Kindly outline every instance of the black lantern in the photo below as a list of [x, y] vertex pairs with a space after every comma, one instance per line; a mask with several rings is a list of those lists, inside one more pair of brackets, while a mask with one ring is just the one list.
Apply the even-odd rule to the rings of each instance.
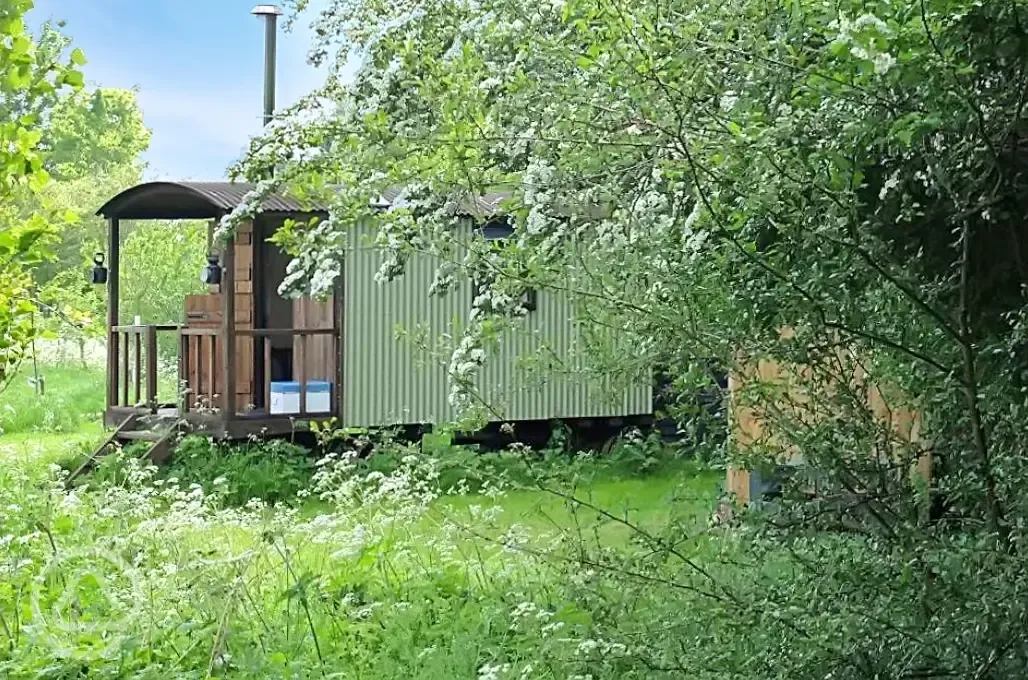
[[108, 270], [105, 264], [105, 255], [101, 252], [97, 252], [93, 257], [94, 267], [92, 271], [92, 284], [106, 284], [108, 280]]
[[220, 285], [222, 280], [222, 269], [217, 255], [212, 255], [208, 256], [208, 264], [204, 268], [201, 275], [202, 282], [208, 285]]

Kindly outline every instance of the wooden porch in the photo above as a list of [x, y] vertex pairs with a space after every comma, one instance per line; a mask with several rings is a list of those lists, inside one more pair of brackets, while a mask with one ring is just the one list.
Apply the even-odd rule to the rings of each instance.
[[[321, 214], [323, 208], [293, 205], [280, 198], [225, 242], [214, 244], [213, 234], [218, 220], [245, 198], [247, 187], [222, 183], [153, 183], [132, 188], [109, 201], [98, 213], [108, 218], [108, 344], [105, 425], [121, 428], [128, 422], [135, 427], [182, 427], [218, 438], [238, 439], [256, 435], [281, 435], [304, 429], [310, 420], [324, 421], [342, 415], [341, 390], [343, 383], [340, 339], [341, 291], [327, 301], [282, 298], [277, 291], [288, 261], [268, 239], [285, 219]], [[210, 219], [211, 249], [207, 273], [213, 273], [205, 293], [187, 296], [183, 301], [182, 324], [122, 324], [120, 312], [120, 221], [149, 219]]]
[[[219, 438], [243, 438], [257, 434], [280, 435], [307, 428], [305, 423], [311, 420], [326, 421], [340, 414], [339, 377], [334, 375], [328, 395], [328, 408], [308, 409], [306, 362], [298, 361], [296, 381], [299, 395], [297, 408], [287, 413], [275, 413], [271, 410], [273, 377], [270, 337], [292, 339], [301, 355], [308, 353], [316, 342], [327, 343], [338, 357], [339, 334], [336, 328], [291, 329], [235, 329], [237, 352], [227, 360], [225, 336], [220, 329], [165, 325], [113, 326], [109, 340], [116, 360], [108, 364], [108, 391], [104, 425], [114, 428], [133, 415], [145, 421], [148, 415], [162, 422], [183, 421], [193, 430]], [[263, 369], [252, 372], [262, 376], [259, 393], [251, 401], [243, 401], [244, 393], [226, 393], [222, 385], [238, 383], [224, 367], [245, 362], [248, 356], [260, 361]], [[175, 337], [178, 349], [177, 366], [170, 376], [161, 369], [157, 338], [162, 335]]]

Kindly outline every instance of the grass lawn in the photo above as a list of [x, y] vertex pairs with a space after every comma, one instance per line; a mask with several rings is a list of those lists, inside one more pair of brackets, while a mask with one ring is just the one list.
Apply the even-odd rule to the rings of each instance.
[[[605, 473], [586, 480], [572, 488], [560, 488], [545, 484], [538, 490], [527, 489], [510, 491], [495, 502], [501, 509], [497, 522], [498, 527], [521, 526], [533, 533], [542, 534], [571, 528], [590, 535], [606, 545], [624, 543], [632, 537], [633, 531], [619, 520], [626, 520], [645, 529], [656, 529], [672, 519], [689, 523], [706, 521], [715, 506], [722, 474], [688, 461], [679, 461], [663, 467], [659, 472], [639, 476]], [[480, 495], [443, 497], [437, 504], [436, 511], [459, 521], [471, 522], [471, 505], [492, 506], [494, 502]]]
[[[427, 509], [405, 495], [407, 472], [399, 465], [413, 449], [384, 446], [367, 462], [368, 472], [395, 473], [396, 495], [385, 494], [382, 501], [342, 500], [339, 506], [293, 495], [309, 483], [310, 467], [303, 450], [274, 454], [275, 445], [253, 441], [249, 454], [234, 446], [222, 460], [183, 449], [180, 495], [174, 504], [157, 495], [165, 480], [146, 489], [103, 487], [119, 477], [115, 459], [78, 493], [61, 498], [41, 483], [51, 463], [67, 463], [91, 451], [104, 437], [100, 414], [105, 394], [102, 370], [46, 366], [47, 394], [38, 396], [24, 369], [0, 400], [0, 507], [19, 509], [4, 527], [17, 541], [0, 542], [0, 561], [22, 569], [0, 585], [0, 616], [9, 621], [21, 616], [45, 637], [8, 643], [0, 655], [0, 677], [52, 677], [129, 677], [124, 670], [160, 668], [159, 677], [315, 677], [323, 666], [360, 669], [356, 677], [473, 678], [508, 653], [528, 659], [543, 639], [548, 653], [572, 660], [595, 612], [569, 579], [581, 572], [603, 584], [625, 559], [632, 566], [654, 553], [654, 542], [639, 536], [633, 527], [674, 539], [676, 551], [700, 562], [714, 556], [716, 538], [705, 533], [724, 475], [656, 443], [626, 443], [603, 457], [569, 455], [556, 449], [526, 458], [514, 451], [483, 455], [440, 434], [425, 441], [414, 466], [441, 488], [487, 489], [498, 479], [516, 483], [503, 493], [453, 493], [436, 498]], [[283, 502], [300, 504], [298, 517], [279, 506], [240, 512], [216, 499], [184, 494], [238, 481], [246, 499], [257, 489], [282, 493]], [[121, 646], [112, 654], [97, 642], [93, 621], [111, 627], [110, 639]], [[513, 613], [526, 601], [559, 621], [552, 624]], [[110, 546], [130, 546], [141, 566], [130, 568]], [[210, 671], [222, 645], [230, 662], [216, 676]], [[54, 661], [55, 650], [72, 650], [83, 657]], [[672, 566], [658, 560], [648, 567], [658, 578]], [[547, 625], [563, 625], [561, 636], [541, 637]], [[669, 609], [685, 609], [668, 590]], [[647, 624], [649, 615], [625, 625], [636, 629]], [[83, 627], [65, 626], [82, 612]], [[60, 567], [51, 567], [50, 554], [61, 555]], [[63, 569], [64, 579], [50, 578], [52, 569]], [[32, 607], [36, 595], [43, 604], [38, 614]], [[666, 602], [661, 594], [645, 606]]]
[[[621, 544], [632, 538], [632, 530], [617, 520], [626, 519], [645, 528], [658, 528], [673, 519], [688, 524], [705, 521], [715, 505], [723, 474], [686, 460], [666, 460], [655, 470], [644, 472], [623, 466], [612, 467], [597, 463], [577, 463], [576, 483], [565, 485], [545, 484], [538, 489], [513, 489], [496, 500], [478, 494], [444, 496], [435, 503], [432, 515], [451, 519], [486, 532], [473, 517], [480, 508], [499, 508], [490, 533], [517, 525], [536, 535], [547, 535], [558, 529], [586, 532], [606, 544]], [[0, 463], [43, 471], [48, 464], [88, 454], [104, 436], [101, 420], [104, 396], [104, 375], [101, 369], [90, 369], [77, 365], [43, 365], [40, 372], [46, 379], [46, 395], [39, 396], [32, 385], [32, 366], [27, 364], [0, 398]], [[430, 435], [425, 442], [425, 452], [445, 456], [449, 441]], [[328, 509], [313, 498], [301, 509], [301, 516], [312, 517]], [[572, 496], [583, 503], [572, 502], [567, 496]]]
[[50, 464], [89, 454], [101, 441], [104, 436], [104, 431], [99, 422], [80, 424], [75, 431], [58, 433], [32, 432], [23, 432], [0, 435], [0, 466], [14, 466], [40, 473]]
[[101, 422], [105, 396], [105, 378], [103, 369], [78, 365], [40, 365], [40, 373], [45, 385], [45, 393], [40, 397], [33, 384], [33, 369], [30, 362], [25, 362], [6, 390], [0, 393], [0, 433], [7, 435], [26, 433], [75, 433], [82, 426]]

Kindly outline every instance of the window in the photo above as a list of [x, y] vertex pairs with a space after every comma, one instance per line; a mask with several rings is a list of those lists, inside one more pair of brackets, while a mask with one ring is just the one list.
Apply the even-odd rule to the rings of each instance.
[[[476, 232], [482, 235], [487, 242], [500, 242], [513, 236], [514, 228], [506, 218], [498, 218], [490, 221], [476, 228]], [[537, 291], [533, 288], [527, 288], [522, 295], [521, 306], [526, 312], [531, 312], [536, 310], [538, 306], [538, 300]], [[472, 287], [472, 300], [476, 299], [482, 291], [482, 282], [475, 280]]]

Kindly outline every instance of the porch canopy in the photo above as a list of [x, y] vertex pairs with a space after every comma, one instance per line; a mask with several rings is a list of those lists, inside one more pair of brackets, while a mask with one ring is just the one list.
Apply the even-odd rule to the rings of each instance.
[[[97, 211], [97, 215], [114, 220], [138, 220], [217, 219], [237, 208], [257, 186], [252, 183], [208, 182], [152, 182], [141, 184], [126, 190], [112, 198]], [[328, 207], [316, 201], [303, 201], [281, 194], [275, 194], [265, 200], [261, 212], [270, 213], [326, 213]]]

